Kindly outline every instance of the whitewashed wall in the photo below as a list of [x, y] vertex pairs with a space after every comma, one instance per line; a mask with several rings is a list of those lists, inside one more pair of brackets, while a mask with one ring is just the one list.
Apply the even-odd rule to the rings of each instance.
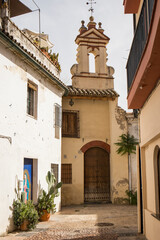
[[[60, 178], [61, 160], [61, 136], [59, 140], [55, 138], [54, 118], [54, 103], [61, 105], [62, 92], [50, 82], [50, 83], [24, 62], [20, 61], [18, 56], [15, 55], [1, 45], [0, 46], [0, 135], [11, 137], [12, 143], [10, 143], [8, 139], [0, 138], [0, 219], [0, 235], [4, 234], [5, 232], [13, 229], [13, 224], [11, 219], [12, 215], [10, 208], [16, 196], [14, 189], [17, 188], [17, 179], [23, 180], [23, 172], [24, 158], [30, 158], [37, 159], [38, 173], [37, 188], [42, 187], [47, 190], [47, 186], [45, 178], [47, 171], [51, 169], [51, 163], [59, 164], [59, 176]], [[38, 113], [37, 120], [27, 115], [26, 111], [27, 109], [27, 81], [30, 80], [38, 85]], [[58, 211], [60, 208], [60, 196], [56, 200]]]

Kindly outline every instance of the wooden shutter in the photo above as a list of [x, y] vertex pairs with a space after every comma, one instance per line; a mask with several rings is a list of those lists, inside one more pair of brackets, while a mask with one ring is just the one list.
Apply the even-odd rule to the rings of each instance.
[[61, 107], [57, 104], [55, 104], [55, 125], [61, 127]]
[[62, 117], [62, 136], [65, 137], [79, 137], [79, 131], [78, 122], [79, 124], [78, 112], [71, 112], [67, 111], [69, 112], [63, 112]]

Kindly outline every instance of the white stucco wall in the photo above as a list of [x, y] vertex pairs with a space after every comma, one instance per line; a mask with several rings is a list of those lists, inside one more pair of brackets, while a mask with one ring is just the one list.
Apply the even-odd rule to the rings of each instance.
[[[7, 138], [0, 138], [0, 162], [1, 166], [0, 171], [0, 181], [1, 185], [0, 198], [0, 235], [4, 234], [5, 232], [13, 229], [13, 224], [11, 219], [12, 215], [11, 207], [14, 199], [16, 198], [15, 189], [17, 186], [18, 179], [23, 180], [23, 170], [24, 158], [28, 158], [37, 159], [38, 176], [37, 177], [37, 189], [41, 187], [47, 190], [47, 186], [45, 178], [47, 171], [51, 169], [51, 163], [59, 164], [59, 181], [61, 177], [60, 171], [61, 169], [61, 133], [60, 135], [60, 139], [55, 139], [54, 116], [54, 103], [61, 105], [61, 100], [62, 92], [54, 85], [43, 77], [24, 62], [20, 61], [18, 57], [6, 49], [0, 44], [0, 135], [11, 137], [12, 142], [11, 144]], [[38, 105], [37, 120], [26, 114], [27, 106], [27, 83], [28, 79], [38, 85]], [[60, 208], [60, 196], [56, 200], [58, 211]]]

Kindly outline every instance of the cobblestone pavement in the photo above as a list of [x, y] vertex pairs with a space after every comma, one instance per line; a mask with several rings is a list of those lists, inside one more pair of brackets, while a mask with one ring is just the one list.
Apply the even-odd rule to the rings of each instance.
[[62, 208], [62, 211], [51, 216], [50, 221], [46, 222], [40, 222], [37, 226], [37, 228], [32, 231], [24, 232], [15, 232], [5, 237], [2, 237], [2, 240], [23, 240], [43, 240], [41, 239], [50, 240], [66, 240], [70, 239], [77, 240], [137, 240], [143, 240], [145, 239], [143, 235], [137, 235], [137, 210], [135, 206], [126, 206], [106, 204], [93, 204], [91, 205], [83, 205], [66, 207]]

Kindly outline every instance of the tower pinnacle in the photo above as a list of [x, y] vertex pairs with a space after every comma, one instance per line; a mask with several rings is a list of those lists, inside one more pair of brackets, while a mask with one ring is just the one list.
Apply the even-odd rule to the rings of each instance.
[[85, 4], [90, 5], [91, 5], [90, 9], [88, 11], [92, 12], [91, 13], [91, 17], [92, 16], [94, 11], [93, 4], [95, 4], [97, 3], [93, 0], [88, 0], [90, 1]]

